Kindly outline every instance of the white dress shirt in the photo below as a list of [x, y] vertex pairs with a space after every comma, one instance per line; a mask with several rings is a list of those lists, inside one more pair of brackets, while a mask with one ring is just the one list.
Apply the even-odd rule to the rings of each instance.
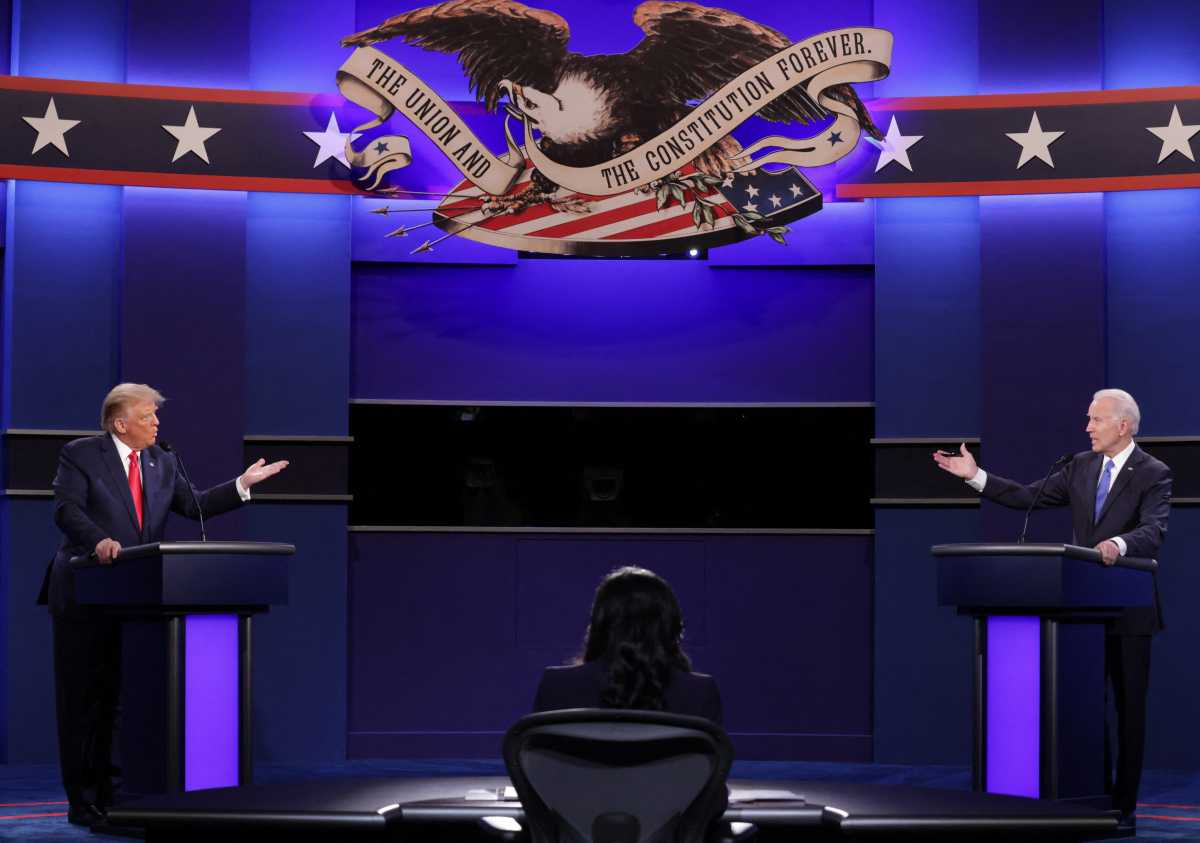
[[[1111, 458], [1114, 465], [1110, 475], [1110, 493], [1123, 467], [1132, 453], [1135, 443], [1131, 440], [1129, 444], [1121, 451]], [[971, 488], [978, 492], [982, 492], [987, 483], [987, 473], [980, 467], [976, 474], [971, 478], [965, 481]], [[1127, 548], [1124, 540], [1119, 535], [1109, 539], [1118, 547], [1120, 556], [1126, 555]], [[1103, 463], [1100, 476], [1103, 477]], [[1104, 456], [1106, 462], [1110, 457]], [[1099, 487], [1099, 480], [1097, 480], [1097, 490]]]

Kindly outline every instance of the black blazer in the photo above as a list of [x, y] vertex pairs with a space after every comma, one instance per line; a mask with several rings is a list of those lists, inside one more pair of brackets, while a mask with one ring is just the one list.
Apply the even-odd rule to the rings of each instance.
[[[574, 708], [602, 708], [601, 696], [608, 683], [608, 667], [603, 661], [596, 660], [575, 666], [547, 667], [542, 676], [534, 701], [534, 712]], [[704, 717], [719, 725], [723, 724], [723, 710], [720, 694], [715, 680], [709, 675], [672, 670], [665, 692], [664, 710], [671, 713]]]
[[[143, 528], [139, 530], [126, 473], [110, 435], [106, 434], [71, 441], [63, 447], [53, 485], [55, 501], [54, 520], [64, 536], [48, 568], [38, 600], [39, 604], [48, 604], [52, 615], [83, 615], [74, 600], [74, 572], [68, 562], [71, 557], [90, 553], [101, 540], [110, 537], [126, 547], [163, 540], [169, 513], [173, 511], [192, 519], [199, 519], [192, 495], [178, 468], [175, 456], [152, 445], [141, 452], [143, 487]], [[217, 515], [243, 505], [233, 480], [196, 494], [205, 516]]]
[[[1172, 483], [1171, 469], [1136, 446], [1117, 477], [1112, 480], [1109, 494], [1098, 519], [1093, 519], [1097, 487], [1104, 459], [1104, 455], [1089, 451], [1077, 453], [1065, 467], [1049, 476], [1037, 508], [1071, 506], [1074, 544], [1092, 547], [1104, 540], [1120, 536], [1126, 543], [1126, 556], [1156, 559], [1167, 531]], [[1037, 483], [1025, 485], [989, 473], [982, 493], [985, 498], [1012, 508], [1027, 509], [1036, 494]], [[1161, 612], [1156, 590], [1156, 608], [1128, 609], [1112, 628], [1118, 633], [1147, 635], [1161, 629]]]

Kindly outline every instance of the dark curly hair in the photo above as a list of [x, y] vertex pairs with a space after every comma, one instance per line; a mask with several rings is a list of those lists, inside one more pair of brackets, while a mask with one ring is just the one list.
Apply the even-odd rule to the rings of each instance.
[[604, 661], [609, 667], [609, 681], [600, 698], [605, 707], [660, 710], [664, 708], [664, 693], [672, 669], [691, 671], [691, 663], [681, 646], [683, 619], [677, 599], [670, 586], [663, 578], [644, 568], [627, 566], [613, 571], [602, 580], [596, 590], [580, 662]]

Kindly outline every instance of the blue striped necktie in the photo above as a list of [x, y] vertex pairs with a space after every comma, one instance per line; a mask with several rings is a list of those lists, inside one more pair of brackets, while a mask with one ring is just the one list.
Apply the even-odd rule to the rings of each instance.
[[1107, 458], [1097, 489], [1094, 516], [1094, 523], [1097, 522], [1106, 500], [1110, 489], [1111, 479], [1111, 475], [1114, 464], [1113, 460]]

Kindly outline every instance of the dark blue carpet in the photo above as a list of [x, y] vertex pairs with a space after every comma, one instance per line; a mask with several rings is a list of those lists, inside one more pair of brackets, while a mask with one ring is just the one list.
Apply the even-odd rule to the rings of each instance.
[[[47, 843], [51, 841], [112, 840], [69, 825], [65, 817], [66, 808], [56, 765], [0, 765], [0, 839]], [[930, 788], [969, 789], [969, 771], [963, 767], [794, 762], [736, 762], [733, 777], [765, 780], [806, 779], [905, 785]], [[1200, 772], [1149, 771], [1144, 775], [1137, 840], [1200, 841]], [[458, 760], [378, 760], [325, 765], [257, 765], [256, 778], [257, 783], [292, 782], [303, 780], [386, 776], [505, 775], [500, 761]]]

